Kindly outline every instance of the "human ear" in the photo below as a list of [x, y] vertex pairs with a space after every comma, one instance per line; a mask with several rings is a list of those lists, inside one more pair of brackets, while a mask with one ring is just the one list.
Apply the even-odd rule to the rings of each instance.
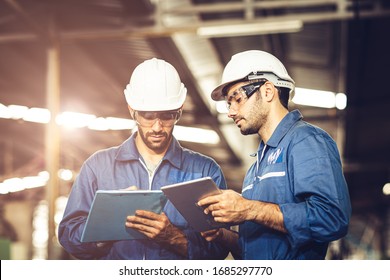
[[130, 106], [129, 104], [128, 106], [128, 110], [129, 108], [130, 116], [133, 118], [131, 119], [135, 119], [135, 115], [134, 117], [135, 112]]
[[275, 87], [271, 82], [267, 81], [264, 85], [264, 94], [263, 96], [266, 101], [272, 101], [275, 95], [276, 88]]

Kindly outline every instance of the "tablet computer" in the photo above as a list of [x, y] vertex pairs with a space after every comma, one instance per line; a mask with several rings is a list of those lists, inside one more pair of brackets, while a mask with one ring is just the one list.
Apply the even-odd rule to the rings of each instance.
[[183, 182], [164, 186], [161, 189], [170, 201], [187, 221], [193, 229], [200, 232], [227, 226], [226, 224], [216, 222], [211, 214], [204, 214], [204, 208], [197, 205], [198, 201], [205, 197], [221, 193], [221, 191], [214, 182], [211, 177], [204, 177], [202, 178]]
[[146, 236], [136, 230], [125, 227], [126, 217], [134, 214], [136, 210], [147, 210], [160, 214], [167, 200], [162, 191], [145, 191], [141, 190], [135, 191], [98, 190], [95, 195], [81, 238], [81, 242], [113, 241], [116, 240], [141, 239], [147, 238]]

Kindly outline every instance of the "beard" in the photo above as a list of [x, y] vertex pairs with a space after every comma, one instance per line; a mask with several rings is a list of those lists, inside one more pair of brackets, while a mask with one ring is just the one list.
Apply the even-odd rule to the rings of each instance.
[[240, 129], [241, 134], [244, 135], [248, 135], [257, 134], [259, 130], [259, 129], [255, 128], [257, 127], [251, 126], [241, 126]]
[[242, 117], [242, 124], [239, 126], [241, 134], [244, 135], [258, 134], [260, 130], [268, 121], [268, 115], [269, 113], [267, 109], [265, 108], [260, 99], [260, 101], [255, 104], [251, 110], [249, 110], [245, 117]]
[[248, 135], [257, 134], [259, 131], [262, 125], [261, 126], [261, 121], [257, 120], [259, 119], [253, 119], [252, 121], [250, 116], [249, 115], [248, 119], [242, 119], [243, 124], [239, 126], [240, 131], [242, 135]]
[[[164, 131], [159, 132], [157, 133], [150, 131], [144, 131], [142, 127], [138, 125], [138, 134], [141, 138], [144, 143], [149, 149], [154, 151], [157, 152], [161, 152], [165, 151], [168, 147], [171, 141], [172, 137], [172, 130], [168, 133]], [[158, 137], [154, 139], [153, 140], [154, 137]]]

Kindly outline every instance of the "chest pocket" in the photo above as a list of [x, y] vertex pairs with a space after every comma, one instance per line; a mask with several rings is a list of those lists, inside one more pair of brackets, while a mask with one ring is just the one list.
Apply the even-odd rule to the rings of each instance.
[[256, 176], [251, 193], [252, 191], [251, 197], [252, 199], [264, 201], [268, 202], [279, 203], [285, 202], [288, 195], [289, 191], [287, 187], [287, 174], [286, 163], [282, 162], [268, 165], [263, 169], [260, 175]]

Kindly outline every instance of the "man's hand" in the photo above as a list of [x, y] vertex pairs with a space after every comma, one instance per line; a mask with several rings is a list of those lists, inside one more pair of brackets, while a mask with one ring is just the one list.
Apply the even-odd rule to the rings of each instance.
[[174, 226], [172, 225], [167, 217], [164, 213], [160, 214], [156, 214], [156, 213], [144, 210], [137, 210], [134, 216], [128, 216], [126, 226], [135, 229], [139, 231], [148, 237], [157, 241], [164, 242], [172, 238], [176, 233]]
[[198, 205], [203, 207], [206, 214], [211, 213], [215, 221], [223, 223], [240, 224], [246, 221], [252, 221], [259, 224], [262, 224], [268, 227], [282, 232], [287, 233], [284, 223], [283, 215], [278, 204], [246, 199], [236, 192], [231, 190], [223, 190], [221, 194], [210, 196], [203, 199], [198, 202]]
[[142, 233], [149, 238], [167, 247], [171, 250], [181, 254], [187, 257], [187, 239], [184, 233], [179, 229], [173, 225], [165, 214], [166, 213], [158, 214], [152, 212], [144, 210], [137, 210], [134, 216], [128, 216], [127, 219], [126, 226], [133, 229], [137, 230]]
[[204, 231], [206, 232], [201, 232], [201, 236], [207, 241], [209, 242], [216, 241], [220, 240], [221, 237], [223, 232], [222, 233], [222, 229], [212, 229], [214, 230]]
[[223, 190], [221, 194], [206, 197], [198, 202], [198, 205], [204, 207], [205, 214], [211, 213], [215, 221], [225, 223], [239, 224], [247, 220], [253, 220], [255, 217], [255, 213], [251, 212], [250, 206], [251, 204], [238, 193], [234, 191], [230, 190]]
[[218, 242], [227, 248], [228, 248], [231, 253], [235, 256], [240, 256], [241, 254], [241, 250], [238, 243], [238, 239], [239, 237], [237, 232], [224, 228], [221, 228], [212, 230], [209, 231], [201, 232], [202, 237], [204, 237], [206, 241], [212, 242], [210, 241]]

